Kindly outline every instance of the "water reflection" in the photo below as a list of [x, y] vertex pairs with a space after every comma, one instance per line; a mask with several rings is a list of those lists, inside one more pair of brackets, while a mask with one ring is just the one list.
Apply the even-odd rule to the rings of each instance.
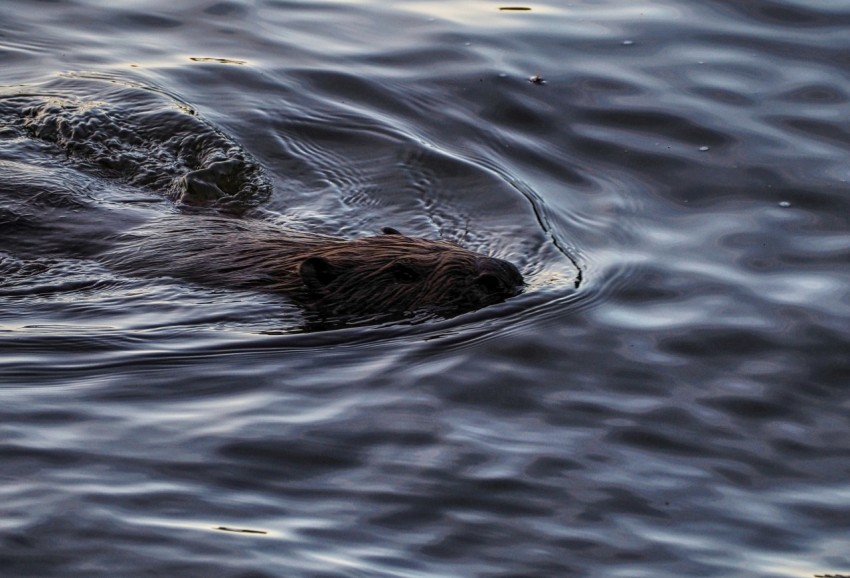
[[[0, 397], [4, 572], [14, 576], [137, 575], [698, 576], [718, 575], [811, 576], [847, 572], [846, 380], [848, 365], [847, 141], [842, 109], [850, 95], [846, 70], [848, 9], [844, 2], [532, 2], [529, 11], [499, 11], [513, 3], [171, 2], [156, 0], [139, 9], [104, 10], [105, 3], [60, 3], [39, 11], [27, 2], [4, 2], [0, 114]], [[67, 253], [69, 236], [88, 226], [84, 246], [96, 247], [110, 231], [177, 210], [162, 193], [84, 166], [58, 141], [32, 139], [8, 99], [33, 98], [41, 85], [68, 102], [109, 101], [116, 106], [88, 109], [92, 120], [146, 106], [204, 120], [185, 133], [213, 135], [255, 158], [269, 188], [251, 210], [276, 223], [349, 237], [393, 227], [410, 234], [447, 239], [519, 263], [530, 285], [521, 297], [453, 319], [304, 332], [299, 310], [255, 292], [201, 287], [166, 276], [141, 280]], [[159, 149], [126, 147], [139, 135], [129, 130], [99, 143], [123, 166], [147, 167]], [[112, 87], [111, 100], [85, 87], [94, 78]], [[175, 166], [157, 165], [156, 178], [174, 176]], [[576, 290], [573, 262], [584, 272]]]

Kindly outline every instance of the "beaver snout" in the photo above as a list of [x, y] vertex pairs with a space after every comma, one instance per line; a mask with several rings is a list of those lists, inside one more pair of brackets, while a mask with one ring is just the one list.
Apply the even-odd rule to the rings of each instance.
[[510, 262], [490, 257], [479, 257], [475, 264], [477, 275], [474, 283], [490, 297], [503, 299], [517, 295], [522, 292], [525, 284], [522, 276], [518, 269]]

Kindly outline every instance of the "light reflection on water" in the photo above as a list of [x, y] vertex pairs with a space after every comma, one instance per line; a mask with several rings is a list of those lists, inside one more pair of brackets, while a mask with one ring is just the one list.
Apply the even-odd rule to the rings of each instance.
[[[0, 418], [1, 567], [12, 576], [120, 575], [337, 576], [805, 576], [850, 573], [846, 552], [848, 324], [846, 110], [850, 90], [844, 69], [849, 14], [845, 3], [623, 2], [347, 2], [196, 2], [114, 8], [102, 2], [58, 4], [5, 3], [0, 38]], [[108, 232], [180, 212], [160, 191], [104, 171], [23, 129], [12, 94], [63, 102], [95, 101], [105, 115], [142, 124], [113, 134], [109, 150], [145, 160], [167, 150], [140, 140], [148, 158], [118, 144], [141, 134], [174, 137], [173, 126], [143, 124], [135, 110], [170, 111], [201, 133], [208, 125], [257, 161], [256, 185], [274, 189], [250, 217], [351, 237], [392, 226], [412, 235], [449, 239], [518, 264], [529, 283], [523, 296], [449, 320], [423, 319], [315, 331], [297, 306], [273, 295], [114, 271], [95, 257]], [[154, 172], [168, 178], [180, 167], [163, 161]], [[499, 11], [514, 4], [531, 11]]]

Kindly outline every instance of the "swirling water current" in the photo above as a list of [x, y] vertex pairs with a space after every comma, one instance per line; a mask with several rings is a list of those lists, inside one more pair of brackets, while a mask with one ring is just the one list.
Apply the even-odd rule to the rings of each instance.
[[[837, 0], [541, 1], [513, 4], [486, 1], [208, 0], [132, 2], [7, 0], [0, 19], [0, 576], [463, 577], [805, 577], [850, 575], [850, 6]], [[414, 235], [451, 240], [517, 264], [528, 282], [524, 295], [460, 317], [311, 330], [298, 308], [278, 296], [116, 271], [95, 257], [112, 234], [165, 216], [186, 215], [212, 191], [231, 210], [318, 232], [355, 238], [390, 226]]]

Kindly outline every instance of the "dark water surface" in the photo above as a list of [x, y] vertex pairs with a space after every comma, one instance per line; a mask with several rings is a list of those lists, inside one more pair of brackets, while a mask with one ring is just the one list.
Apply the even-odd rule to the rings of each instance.
[[[3, 1], [0, 25], [0, 576], [573, 577], [811, 576], [850, 573], [850, 5], [844, 0], [539, 1], [518, 12], [492, 1], [156, 1]], [[519, 298], [458, 317], [311, 331], [297, 307], [274, 295], [198, 285], [169, 276], [139, 278], [95, 258], [112, 234], [169, 216], [193, 217], [179, 200], [209, 193], [210, 175], [224, 175], [227, 207], [282, 224], [354, 238], [391, 226], [410, 234], [450, 240], [517, 264], [530, 285]]]

